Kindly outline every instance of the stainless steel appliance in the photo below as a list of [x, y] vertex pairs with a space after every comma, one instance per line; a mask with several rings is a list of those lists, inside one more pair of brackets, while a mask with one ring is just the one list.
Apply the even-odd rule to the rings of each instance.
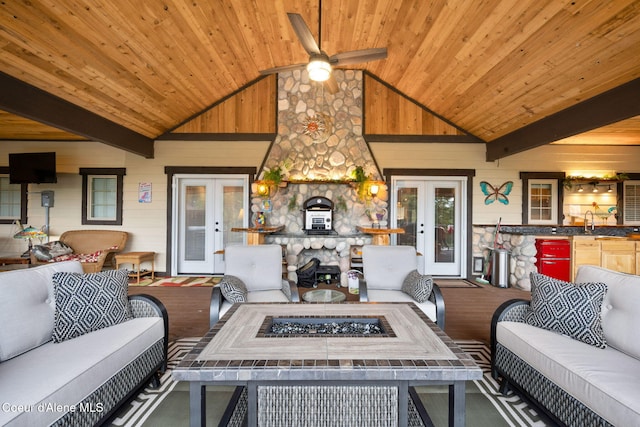
[[304, 231], [308, 234], [334, 234], [332, 220], [332, 215], [334, 206], [332, 201], [325, 197], [319, 196], [311, 197], [303, 203], [304, 221]]

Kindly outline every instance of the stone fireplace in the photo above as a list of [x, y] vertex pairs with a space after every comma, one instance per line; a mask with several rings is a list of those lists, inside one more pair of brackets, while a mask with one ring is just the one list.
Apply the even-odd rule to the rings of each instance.
[[[258, 180], [263, 177], [264, 171], [279, 167], [285, 171], [285, 184], [266, 196], [253, 195], [251, 213], [264, 212], [266, 226], [285, 226], [282, 232], [266, 236], [265, 242], [286, 245], [288, 266], [299, 266], [315, 256], [325, 265], [339, 265], [346, 283], [345, 273], [349, 268], [350, 247], [371, 243], [371, 236], [357, 231], [356, 226], [371, 227], [371, 215], [375, 212], [384, 212], [388, 207], [388, 194], [383, 184], [376, 198], [367, 195], [360, 198], [352, 181], [352, 173], [358, 167], [362, 167], [371, 180], [382, 181], [382, 177], [371, 152], [363, 136], [363, 71], [333, 70], [340, 89], [336, 94], [330, 94], [321, 83], [310, 81], [305, 70], [278, 74], [278, 133], [266, 156], [262, 170], [258, 173]], [[314, 196], [326, 197], [334, 203], [333, 225], [336, 235], [305, 235], [302, 208], [304, 201]]]

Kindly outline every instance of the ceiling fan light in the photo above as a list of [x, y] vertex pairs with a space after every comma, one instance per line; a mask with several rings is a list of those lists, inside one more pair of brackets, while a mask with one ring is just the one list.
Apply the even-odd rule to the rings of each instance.
[[322, 82], [328, 80], [330, 76], [331, 71], [331, 67], [329, 63], [325, 60], [321, 58], [317, 58], [310, 60], [307, 66], [307, 70], [309, 74], [310, 79], [314, 81]]

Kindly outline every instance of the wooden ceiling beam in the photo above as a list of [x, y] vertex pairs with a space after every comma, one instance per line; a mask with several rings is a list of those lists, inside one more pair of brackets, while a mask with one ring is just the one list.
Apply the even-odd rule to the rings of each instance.
[[10, 76], [0, 72], [0, 109], [75, 134], [148, 158], [154, 158], [154, 140], [115, 123], [96, 114]]
[[640, 115], [640, 77], [629, 82], [530, 124], [487, 143], [486, 157], [487, 161], [493, 161], [578, 134]]

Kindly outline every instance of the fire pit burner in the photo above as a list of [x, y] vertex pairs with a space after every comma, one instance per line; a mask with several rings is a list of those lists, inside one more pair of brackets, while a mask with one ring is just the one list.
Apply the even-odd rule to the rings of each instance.
[[394, 337], [395, 335], [388, 322], [384, 317], [339, 317], [323, 316], [289, 317], [275, 318], [267, 315], [260, 330], [257, 337], [329, 337]]

